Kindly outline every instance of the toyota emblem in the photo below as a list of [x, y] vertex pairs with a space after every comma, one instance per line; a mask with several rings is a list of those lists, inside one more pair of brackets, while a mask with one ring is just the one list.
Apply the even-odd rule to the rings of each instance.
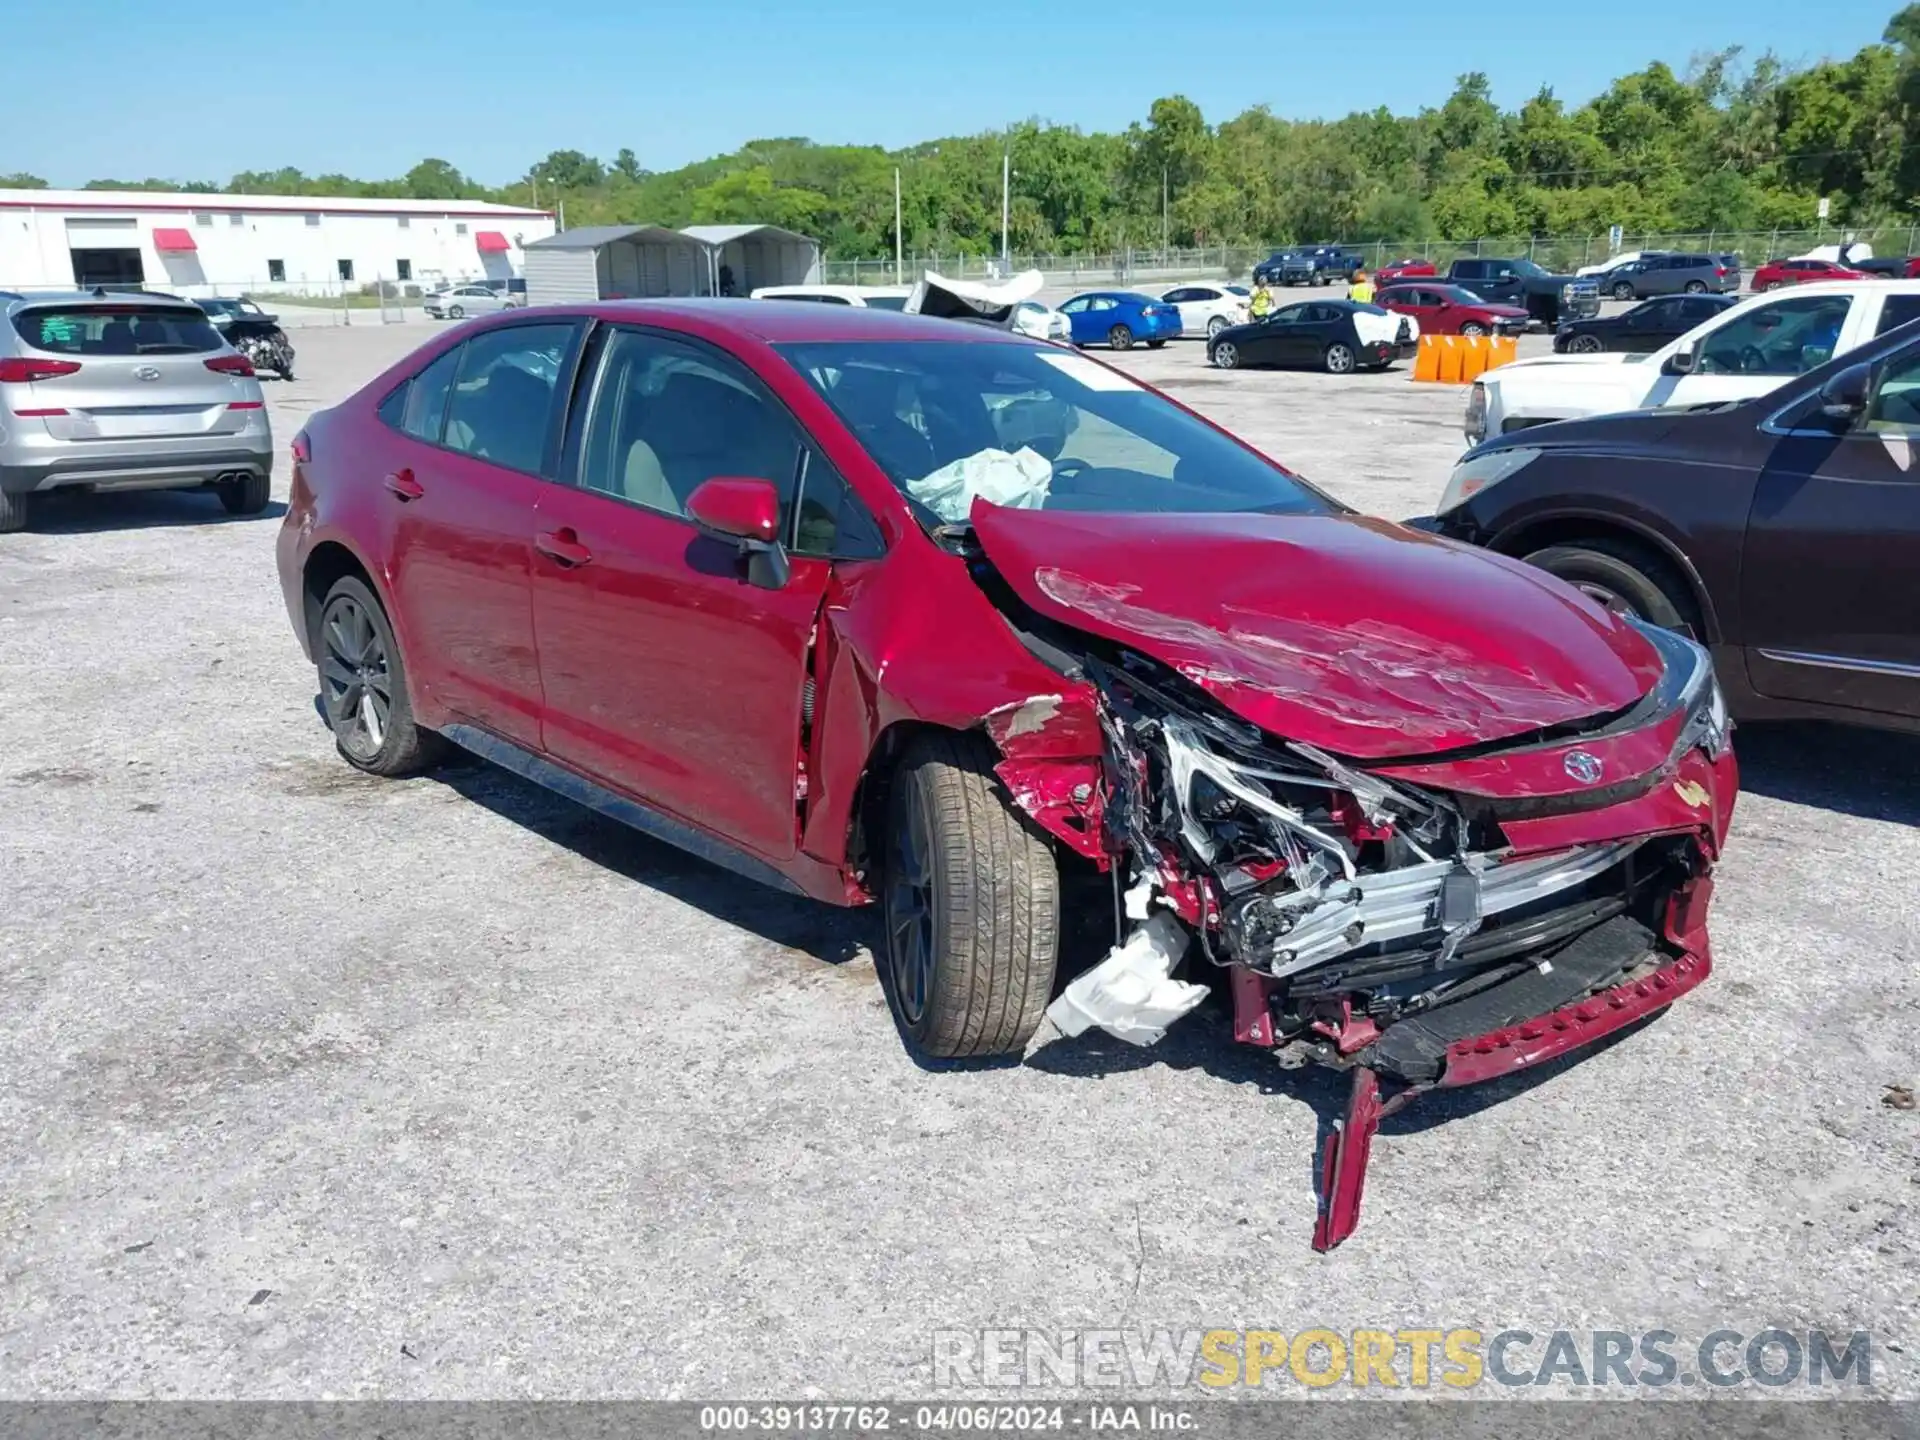
[[158, 381], [161, 377], [161, 372], [158, 368], [148, 365], [144, 365], [135, 368], [132, 373], [136, 379], [143, 381]]
[[1603, 772], [1603, 764], [1598, 758], [1583, 750], [1573, 750], [1564, 757], [1563, 766], [1567, 775], [1584, 784], [1591, 785], [1599, 781]]

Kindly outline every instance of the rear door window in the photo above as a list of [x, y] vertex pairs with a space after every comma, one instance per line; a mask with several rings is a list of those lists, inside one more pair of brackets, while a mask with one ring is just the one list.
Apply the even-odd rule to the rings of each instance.
[[440, 444], [448, 397], [460, 362], [462, 347], [457, 347], [440, 357], [414, 378], [396, 394], [400, 399], [396, 415], [389, 412], [394, 396], [382, 408], [382, 418], [414, 438], [436, 445]]
[[1898, 326], [1920, 317], [1920, 295], [1897, 294], [1884, 297], [1876, 335], [1884, 334]]
[[461, 348], [459, 370], [449, 399], [442, 443], [447, 447], [508, 468], [536, 474], [545, 472], [558, 409], [556, 397], [577, 328], [570, 323], [507, 326], [476, 335]]
[[21, 340], [34, 349], [56, 354], [117, 356], [204, 353], [220, 350], [223, 342], [205, 312], [197, 308], [133, 304], [31, 308], [16, 313], [12, 323]]

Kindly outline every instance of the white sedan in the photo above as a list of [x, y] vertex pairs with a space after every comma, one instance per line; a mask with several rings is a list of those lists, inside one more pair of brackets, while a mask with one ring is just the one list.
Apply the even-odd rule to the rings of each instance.
[[1163, 293], [1161, 301], [1176, 307], [1180, 316], [1183, 336], [1210, 339], [1230, 326], [1246, 323], [1250, 316], [1250, 292], [1243, 287], [1222, 283], [1207, 283], [1179, 285]]
[[423, 300], [423, 308], [430, 317], [460, 319], [468, 315], [492, 314], [505, 309], [515, 308], [523, 302], [523, 298], [499, 292], [485, 286], [468, 284], [454, 287], [428, 295]]

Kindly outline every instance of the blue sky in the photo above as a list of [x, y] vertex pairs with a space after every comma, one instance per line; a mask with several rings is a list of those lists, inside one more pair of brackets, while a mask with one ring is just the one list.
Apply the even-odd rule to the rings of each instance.
[[1443, 101], [1460, 71], [1487, 70], [1502, 105], [1515, 105], [1546, 83], [1574, 103], [1655, 57], [1682, 68], [1692, 53], [1737, 44], [1799, 62], [1849, 55], [1879, 34], [1900, 0], [1751, 0], [1696, 5], [1644, 0], [1447, 7], [1434, 1], [1215, 0], [1192, 11], [1166, 0], [1035, 0], [998, 6], [974, 0], [555, 0], [336, 0], [317, 6], [211, 0], [167, 8], [145, 0], [9, 0], [3, 29], [9, 75], [64, 74], [80, 82], [40, 92], [59, 97], [37, 125], [10, 124], [0, 145], [0, 172], [24, 169], [66, 186], [99, 176], [228, 179], [235, 171], [283, 166], [384, 178], [434, 154], [489, 183], [507, 182], [553, 148], [577, 148], [609, 159], [624, 144], [650, 168], [665, 169], [768, 135], [889, 144], [988, 129], [1031, 116], [1098, 129], [1123, 128], [1161, 94], [1186, 93], [1216, 122], [1259, 102], [1288, 117], [1331, 117], [1384, 103], [1400, 112]]

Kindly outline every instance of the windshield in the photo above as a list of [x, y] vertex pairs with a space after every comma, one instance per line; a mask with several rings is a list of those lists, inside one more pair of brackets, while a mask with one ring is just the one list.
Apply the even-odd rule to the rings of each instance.
[[878, 343], [811, 343], [780, 346], [781, 353], [826, 400], [926, 521], [964, 522], [976, 497], [1023, 508], [1136, 513], [1228, 512], [1337, 513], [1340, 507], [1292, 475], [1136, 382], [1083, 356], [1051, 347], [918, 341]]
[[1512, 268], [1518, 274], [1530, 277], [1540, 277], [1545, 276], [1549, 273], [1533, 261], [1523, 258], [1512, 261]]

